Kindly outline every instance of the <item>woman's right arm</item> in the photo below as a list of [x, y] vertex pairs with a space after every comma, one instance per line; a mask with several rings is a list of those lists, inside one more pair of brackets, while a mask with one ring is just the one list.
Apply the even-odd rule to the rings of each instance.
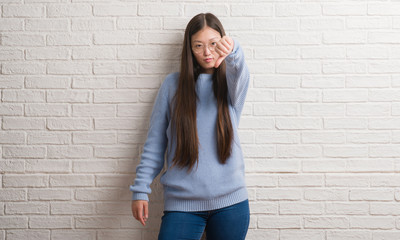
[[[167, 144], [167, 139], [166, 130], [168, 126], [168, 100], [167, 87], [164, 79], [164, 81], [157, 94], [155, 102], [152, 111], [146, 141], [144, 145], [140, 163], [136, 168], [136, 177], [133, 185], [129, 186], [132, 193], [132, 200], [139, 202], [138, 200], [145, 201], [149, 201], [148, 195], [151, 191], [150, 185], [154, 179], [160, 172], [164, 165], [164, 157]], [[132, 201], [132, 211], [134, 211], [133, 207], [134, 205]]]

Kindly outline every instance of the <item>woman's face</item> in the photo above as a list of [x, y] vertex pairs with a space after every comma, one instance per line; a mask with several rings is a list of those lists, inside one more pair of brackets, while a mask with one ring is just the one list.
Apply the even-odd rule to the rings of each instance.
[[213, 73], [215, 64], [219, 56], [215, 51], [216, 43], [222, 38], [219, 32], [213, 29], [206, 25], [203, 29], [192, 35], [191, 42], [192, 51], [197, 61], [201, 66], [204, 73]]

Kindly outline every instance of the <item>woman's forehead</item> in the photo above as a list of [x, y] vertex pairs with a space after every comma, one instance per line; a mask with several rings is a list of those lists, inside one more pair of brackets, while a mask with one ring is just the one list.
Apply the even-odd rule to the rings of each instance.
[[209, 27], [205, 27], [205, 28], [192, 35], [192, 41], [209, 41], [214, 39], [215, 38], [220, 38], [220, 33], [217, 31]]

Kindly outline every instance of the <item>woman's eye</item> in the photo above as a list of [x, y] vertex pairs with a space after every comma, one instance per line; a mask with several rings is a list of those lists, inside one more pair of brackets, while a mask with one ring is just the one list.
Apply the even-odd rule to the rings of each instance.
[[202, 47], [202, 45], [197, 45], [194, 47], [198, 48]]
[[216, 42], [212, 42], [212, 45], [216, 45]]

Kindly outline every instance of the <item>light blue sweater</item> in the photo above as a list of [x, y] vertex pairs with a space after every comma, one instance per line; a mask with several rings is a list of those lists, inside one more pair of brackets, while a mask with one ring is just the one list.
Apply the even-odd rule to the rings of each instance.
[[[218, 161], [217, 146], [217, 102], [212, 89], [212, 74], [201, 73], [196, 82], [196, 92], [199, 98], [196, 105], [197, 115], [197, 130], [200, 143], [199, 150], [199, 161], [198, 168], [194, 167], [192, 171], [188, 173], [186, 168], [180, 168], [176, 166], [170, 169], [175, 152], [176, 144], [176, 136], [171, 142], [171, 100], [177, 88], [179, 73], [177, 72], [167, 75], [158, 92], [150, 119], [150, 124], [140, 163], [136, 169], [136, 178], [134, 184], [129, 187], [133, 193], [132, 200], [148, 200], [148, 196], [151, 192], [150, 184], [163, 168], [166, 154], [168, 170], [162, 174], [160, 179], [164, 189], [164, 210], [169, 211], [204, 211], [216, 209], [232, 205], [247, 199], [248, 195], [245, 180], [245, 169], [243, 155], [237, 130], [249, 85], [250, 77], [242, 48], [237, 40], [235, 38], [233, 51], [225, 58], [228, 93], [229, 110], [234, 133], [234, 138], [231, 155], [227, 160], [226, 164], [222, 164]], [[165, 154], [167, 146], [171, 147], [171, 151]]]

